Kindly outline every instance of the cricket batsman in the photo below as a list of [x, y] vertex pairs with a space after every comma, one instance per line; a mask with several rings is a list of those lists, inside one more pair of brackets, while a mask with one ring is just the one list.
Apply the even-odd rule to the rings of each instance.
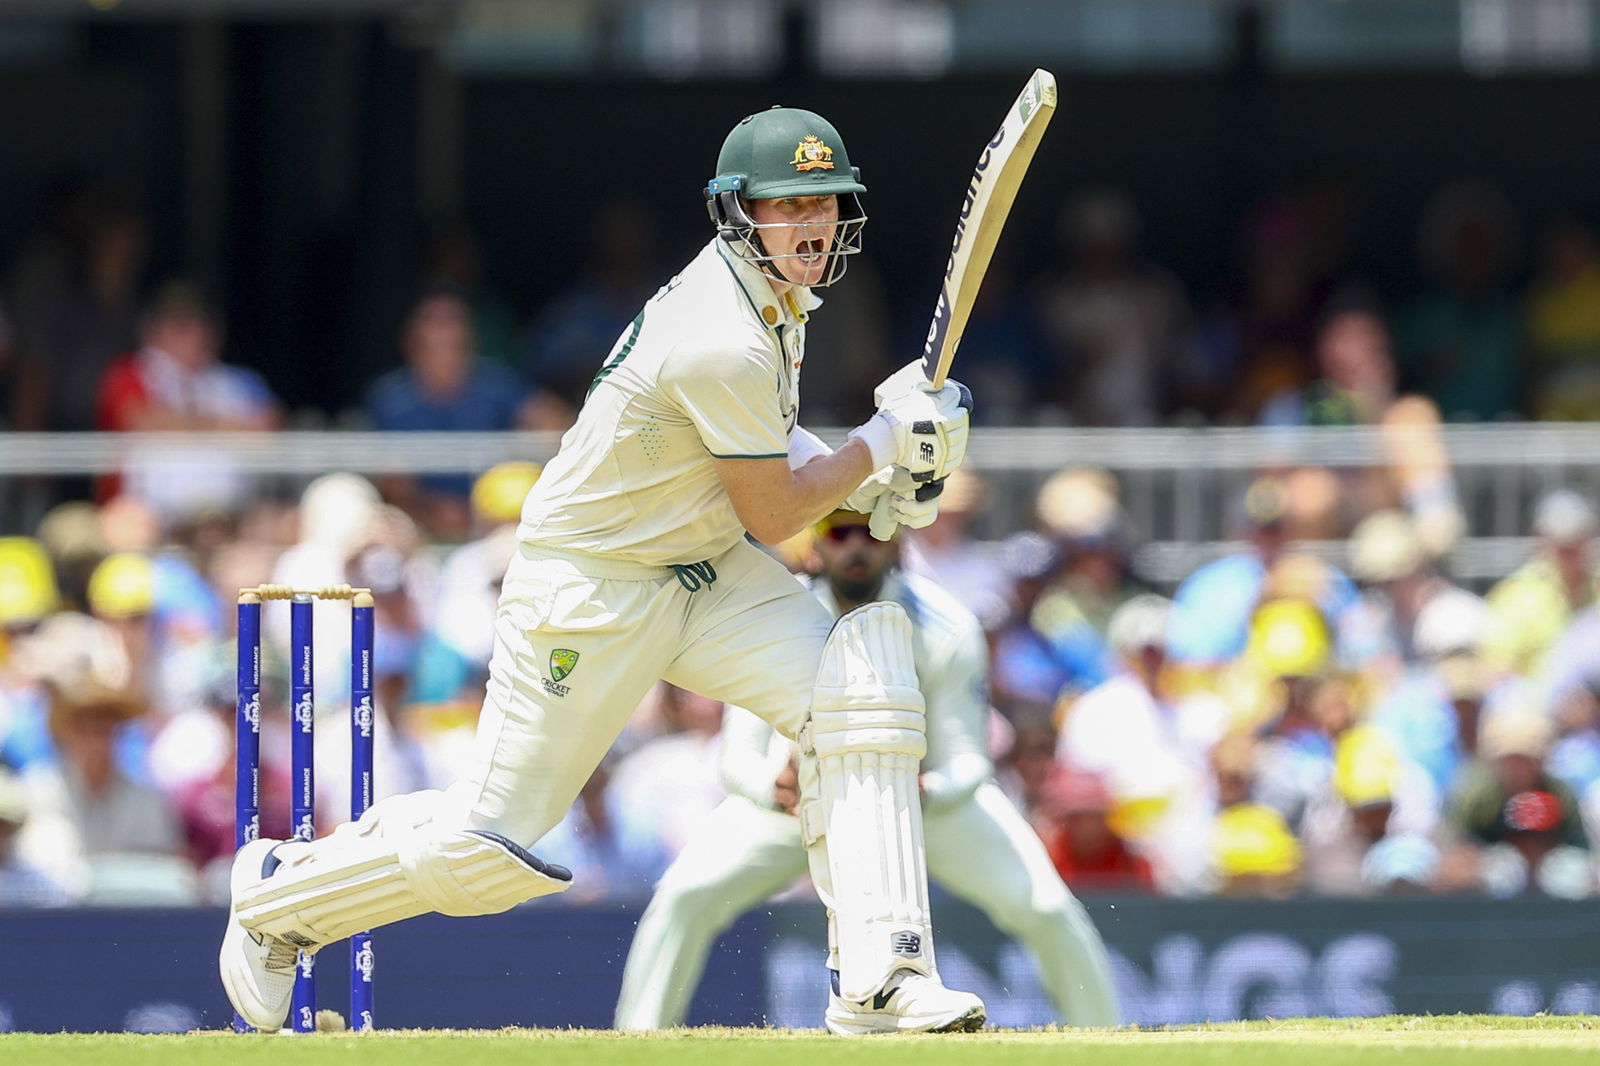
[[[987, 741], [987, 648], [976, 617], [935, 583], [895, 570], [899, 545], [870, 538], [864, 516], [842, 509], [816, 526], [815, 554], [821, 570], [810, 589], [828, 613], [838, 616], [877, 599], [900, 604], [913, 624], [913, 658], [926, 703], [927, 747], [920, 775], [929, 872], [952, 893], [982, 909], [996, 926], [1032, 949], [1049, 994], [1064, 1021], [1079, 1026], [1116, 1026], [1120, 1021], [1103, 943], [1082, 906], [1062, 882], [1036, 833], [994, 782]], [[616, 1028], [642, 1030], [681, 1026], [715, 938], [740, 914], [792, 883], [806, 868], [791, 745], [753, 714], [731, 705], [725, 715], [722, 760], [729, 796], [697, 831], [664, 875], [637, 928], [627, 961], [615, 1021]]]
[[746, 538], [776, 545], [842, 505], [871, 514], [878, 533], [934, 518], [936, 485], [963, 460], [968, 430], [966, 389], [953, 383], [933, 391], [915, 361], [879, 385], [876, 413], [835, 452], [796, 423], [807, 319], [860, 247], [865, 189], [837, 130], [818, 114], [780, 106], [745, 118], [727, 135], [704, 195], [716, 233], [699, 254], [646, 303], [599, 368], [578, 419], [526, 499], [496, 618], [495, 644], [471, 773], [448, 789], [389, 798], [320, 841], [253, 841], [240, 850], [231, 873], [232, 907], [220, 954], [221, 977], [235, 1009], [256, 1028], [279, 1028], [290, 1003], [296, 948], [312, 951], [350, 934], [426, 912], [487, 915], [569, 887], [571, 872], [540, 860], [532, 851], [568, 808], [648, 688], [658, 679], [749, 710], [800, 746], [801, 828], [812, 876], [829, 912], [829, 965], [838, 980], [825, 1020], [836, 1033], [977, 1029], [986, 1016], [978, 997], [944, 987], [937, 970], [929, 916], [917, 772], [927, 744], [909, 620], [898, 603], [870, 603], [836, 619], [775, 560]]

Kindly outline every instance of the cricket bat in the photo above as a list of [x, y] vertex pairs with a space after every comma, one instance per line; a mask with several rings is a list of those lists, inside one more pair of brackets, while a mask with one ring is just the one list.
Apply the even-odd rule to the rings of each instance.
[[926, 339], [922, 365], [925, 376], [935, 388], [942, 387], [962, 337], [969, 316], [1012, 205], [1037, 146], [1055, 110], [1057, 93], [1054, 75], [1039, 68], [1030, 77], [996, 134], [983, 149], [968, 185], [956, 227], [952, 247]]

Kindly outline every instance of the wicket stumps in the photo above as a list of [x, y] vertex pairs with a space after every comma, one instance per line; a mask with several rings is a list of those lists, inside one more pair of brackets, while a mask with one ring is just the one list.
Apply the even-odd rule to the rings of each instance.
[[[313, 641], [313, 610], [318, 599], [351, 601], [351, 820], [356, 820], [371, 806], [373, 795], [374, 714], [373, 689], [374, 609], [371, 590], [342, 585], [302, 590], [280, 585], [265, 585], [240, 590], [237, 603], [238, 623], [236, 770], [236, 848], [260, 837], [261, 640], [261, 608], [264, 600], [290, 601], [290, 637], [291, 775], [293, 783], [291, 819], [293, 839], [309, 840], [315, 837], [315, 707]], [[373, 956], [369, 932], [351, 936], [351, 1027], [358, 1030], [373, 1028]], [[313, 955], [301, 952], [289, 1021], [295, 1032], [312, 1032], [317, 1025]], [[249, 1026], [236, 1016], [235, 1029], [245, 1031]]]

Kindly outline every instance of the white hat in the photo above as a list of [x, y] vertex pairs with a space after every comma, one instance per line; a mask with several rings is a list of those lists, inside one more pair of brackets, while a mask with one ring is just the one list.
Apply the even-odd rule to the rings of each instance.
[[1416, 619], [1414, 631], [1415, 652], [1424, 659], [1437, 660], [1452, 654], [1476, 652], [1486, 629], [1489, 613], [1484, 599], [1462, 589], [1451, 587], [1442, 590], [1429, 598]]
[[1546, 494], [1536, 506], [1532, 526], [1535, 535], [1559, 542], [1570, 542], [1584, 540], [1594, 536], [1597, 528], [1596, 512], [1586, 498], [1571, 489], [1562, 489]]
[[1426, 563], [1426, 554], [1410, 519], [1399, 510], [1383, 510], [1370, 515], [1359, 523], [1352, 533], [1349, 546], [1351, 572], [1360, 580], [1372, 583], [1390, 581], [1413, 574]]
[[1108, 625], [1107, 641], [1113, 650], [1125, 653], [1135, 653], [1150, 647], [1161, 649], [1166, 648], [1166, 633], [1173, 602], [1158, 595], [1146, 594], [1135, 597], [1122, 605], [1113, 614]]

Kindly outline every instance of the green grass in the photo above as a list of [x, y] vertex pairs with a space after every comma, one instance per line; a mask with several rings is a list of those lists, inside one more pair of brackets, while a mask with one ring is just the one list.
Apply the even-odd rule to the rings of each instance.
[[1510, 1062], [1543, 1066], [1600, 1062], [1600, 1016], [1515, 1018], [1466, 1015], [1337, 1020], [1316, 1019], [1238, 1023], [1142, 1030], [1078, 1030], [988, 1031], [978, 1034], [840, 1039], [814, 1031], [697, 1028], [649, 1035], [577, 1030], [389, 1031], [363, 1035], [328, 1033], [305, 1037], [204, 1032], [172, 1036], [113, 1034], [0, 1035], [0, 1062], [25, 1066], [96, 1063], [108, 1066], [353, 1066], [465, 1066], [533, 1063], [539, 1066], [606, 1066], [638, 1063], [647, 1066], [816, 1066], [819, 1062], [852, 1064], [913, 1063], [917, 1066], [987, 1066], [991, 1063], [1087, 1066], [1280, 1066], [1292, 1054], [1295, 1066], [1354, 1063], [1435, 1064]]

